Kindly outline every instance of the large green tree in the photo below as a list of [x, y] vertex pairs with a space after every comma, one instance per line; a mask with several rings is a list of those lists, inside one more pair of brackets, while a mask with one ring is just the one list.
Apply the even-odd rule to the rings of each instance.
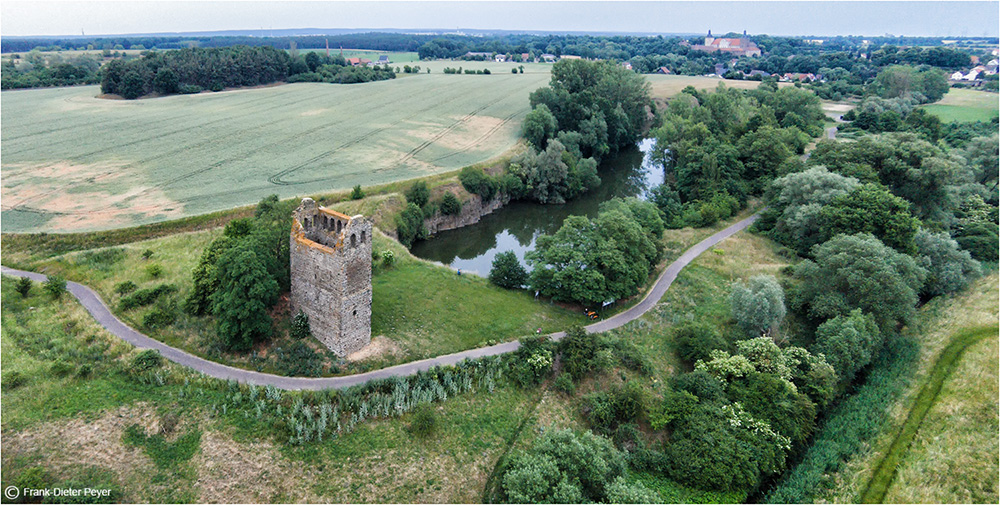
[[539, 150], [545, 149], [548, 140], [554, 137], [558, 130], [558, 125], [555, 116], [554, 117], [546, 104], [538, 104], [525, 118], [523, 125], [523, 135], [529, 143]]
[[555, 234], [538, 237], [535, 251], [527, 253], [526, 259], [533, 268], [529, 282], [532, 289], [559, 301], [570, 301], [592, 305], [611, 299], [619, 299], [634, 295], [645, 281], [661, 253], [657, 234], [662, 232], [662, 224], [654, 204], [628, 200], [622, 203], [610, 202], [593, 220], [580, 216], [570, 216]]
[[826, 239], [823, 220], [821, 218], [821, 209], [835, 198], [849, 193], [859, 185], [857, 179], [830, 172], [824, 167], [818, 166], [782, 177], [773, 182], [767, 196], [769, 208], [758, 223], [758, 227], [771, 230], [770, 236], [779, 242], [794, 249], [801, 255], [806, 256], [812, 247]]
[[793, 299], [793, 305], [802, 308], [809, 317], [823, 321], [859, 309], [873, 315], [883, 330], [893, 329], [897, 323], [908, 321], [913, 316], [919, 293], [927, 274], [914, 258], [887, 246], [871, 234], [838, 235], [813, 249], [815, 260], [806, 260], [795, 266], [794, 274], [801, 282]]
[[748, 335], [755, 337], [765, 333], [770, 334], [780, 323], [784, 318], [786, 311], [784, 300], [784, 291], [773, 276], [767, 275], [758, 275], [750, 278], [747, 283], [736, 283], [733, 287], [730, 298], [733, 317], [742, 330]]
[[922, 229], [915, 235], [915, 240], [919, 262], [928, 272], [927, 280], [924, 286], [923, 293], [929, 296], [933, 296], [960, 291], [982, 273], [981, 264], [972, 258], [969, 252], [961, 250], [957, 242], [951, 238], [949, 234], [944, 232], [934, 233]]
[[492, 263], [492, 267], [489, 273], [488, 279], [493, 284], [506, 289], [520, 289], [527, 283], [528, 277], [528, 273], [522, 265], [513, 251], [504, 251], [496, 255]]
[[910, 213], [910, 204], [905, 200], [894, 195], [884, 188], [874, 184], [866, 184], [856, 188], [849, 193], [835, 197], [819, 211], [822, 225], [826, 237], [843, 234], [870, 233], [886, 244], [902, 252], [909, 253], [915, 252], [914, 237], [921, 223]]
[[863, 313], [860, 309], [854, 309], [850, 313], [837, 316], [825, 322], [818, 327], [812, 349], [815, 353], [824, 355], [827, 361], [836, 371], [843, 385], [849, 385], [859, 371], [869, 364], [882, 343], [882, 335], [872, 315]]
[[279, 289], [278, 284], [269, 274], [251, 242], [245, 241], [230, 249], [219, 257], [216, 274], [218, 281], [218, 288], [211, 296], [212, 313], [217, 317], [217, 329], [222, 344], [225, 348], [238, 351], [248, 350], [253, 344], [270, 337], [273, 324], [268, 310], [277, 300]]

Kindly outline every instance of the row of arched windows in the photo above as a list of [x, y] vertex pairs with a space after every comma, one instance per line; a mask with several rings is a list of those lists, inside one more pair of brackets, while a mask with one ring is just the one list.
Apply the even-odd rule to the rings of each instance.
[[[318, 224], [322, 229], [338, 234], [342, 232], [344, 227], [344, 222], [328, 215], [322, 214], [312, 219], [305, 218], [303, 224], [305, 228], [309, 228]], [[350, 243], [351, 247], [355, 247], [358, 243], [358, 238], [356, 234], [352, 234], [350, 238]], [[360, 235], [360, 243], [366, 243], [367, 237], [365, 231], [362, 231]]]

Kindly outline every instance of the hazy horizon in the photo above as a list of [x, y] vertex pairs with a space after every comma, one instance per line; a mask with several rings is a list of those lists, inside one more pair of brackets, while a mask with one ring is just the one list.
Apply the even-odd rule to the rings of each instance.
[[1000, 2], [950, 2], [918, 1], [866, 2], [792, 1], [763, 2], [745, 1], [711, 2], [522, 2], [399, 2], [356, 1], [346, 2], [303, 1], [291, 2], [230, 1], [142, 1], [120, 2], [78, 1], [4, 1], [0, 6], [0, 36], [38, 37], [122, 35], [257, 30], [323, 29], [420, 30], [451, 31], [470, 30], [565, 32], [672, 33], [739, 32], [792, 36], [824, 36], [853, 35], [866, 36], [997, 37]]

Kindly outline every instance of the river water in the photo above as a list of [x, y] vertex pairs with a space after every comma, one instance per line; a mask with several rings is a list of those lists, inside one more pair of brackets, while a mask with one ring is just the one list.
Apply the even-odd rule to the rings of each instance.
[[664, 176], [662, 168], [655, 167], [648, 156], [654, 141], [646, 138], [636, 146], [604, 161], [599, 168], [600, 186], [568, 203], [560, 205], [547, 205], [525, 202], [513, 202], [485, 217], [478, 223], [458, 229], [440, 232], [430, 239], [419, 241], [413, 245], [411, 252], [416, 256], [448, 265], [465, 273], [488, 276], [495, 255], [505, 251], [514, 251], [521, 263], [527, 267], [524, 258], [525, 253], [534, 250], [537, 236], [555, 233], [567, 217], [573, 215], [596, 216], [600, 203], [616, 197], [636, 197], [645, 198], [647, 190], [663, 182]]

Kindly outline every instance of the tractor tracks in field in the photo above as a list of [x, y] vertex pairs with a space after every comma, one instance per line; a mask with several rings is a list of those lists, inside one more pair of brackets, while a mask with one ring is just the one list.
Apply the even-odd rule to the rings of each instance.
[[[336, 153], [341, 150], [356, 145], [400, 124], [439, 106], [438, 102], [397, 120], [385, 126], [371, 130], [360, 136], [303, 162], [276, 173], [267, 178], [269, 183], [276, 185], [288, 185], [305, 184], [319, 182], [334, 178], [337, 176], [315, 178], [298, 181], [286, 181], [285, 177]], [[461, 125], [466, 124], [482, 112], [502, 101], [505, 97], [500, 97], [478, 108], [462, 117], [403, 155], [398, 164], [405, 163]]]

